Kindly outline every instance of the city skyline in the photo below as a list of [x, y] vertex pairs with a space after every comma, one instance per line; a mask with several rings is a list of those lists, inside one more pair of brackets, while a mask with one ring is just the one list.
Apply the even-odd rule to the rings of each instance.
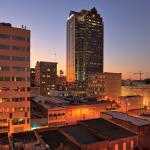
[[112, 0], [108, 1], [99, 0], [101, 1], [83, 1], [75, 0], [71, 1], [65, 0], [61, 1], [45, 1], [45, 3], [38, 1], [30, 1], [30, 3], [24, 2], [19, 2], [18, 0], [14, 0], [12, 4], [7, 0], [2, 0], [0, 12], [1, 16], [1, 22], [9, 22], [13, 24], [13, 26], [21, 27], [22, 24], [26, 26], [31, 30], [31, 67], [35, 66], [36, 61], [58, 61], [58, 69], [62, 69], [66, 71], [65, 66], [66, 68], [66, 21], [70, 10], [78, 11], [82, 9], [90, 9], [95, 6], [97, 10], [103, 18], [104, 22], [104, 71], [111, 72], [119, 72], [123, 73], [123, 78], [136, 78], [136, 79], [140, 78], [132, 73], [141, 71], [144, 72], [145, 77], [149, 77], [150, 73], [149, 70], [150, 64], [148, 64], [148, 59], [150, 55], [149, 49], [150, 29], [149, 31], [150, 21], [149, 17], [150, 7], [150, 2], [146, 0], [142, 3], [140, 0], [126, 1], [121, 1], [117, 0], [115, 4]]

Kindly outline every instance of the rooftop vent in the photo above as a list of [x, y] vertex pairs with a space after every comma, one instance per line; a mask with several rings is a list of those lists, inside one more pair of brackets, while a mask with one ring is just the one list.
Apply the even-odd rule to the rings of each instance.
[[5, 26], [9, 27], [13, 26], [9, 23], [2, 22], [1, 21], [0, 26]]

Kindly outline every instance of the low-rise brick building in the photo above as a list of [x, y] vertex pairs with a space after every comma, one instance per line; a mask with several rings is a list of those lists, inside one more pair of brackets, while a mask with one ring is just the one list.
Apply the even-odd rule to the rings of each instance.
[[135, 95], [131, 95], [127, 96], [123, 96], [119, 97], [118, 104], [120, 107], [119, 106], [119, 111], [123, 112], [127, 112], [131, 110], [140, 109], [142, 109], [144, 105], [143, 104], [143, 96]]
[[103, 100], [99, 101], [96, 99], [88, 99], [88, 98], [83, 100], [79, 98], [71, 99], [67, 99], [55, 97], [48, 97], [40, 96], [36, 96], [31, 100], [38, 105], [36, 106], [48, 120], [48, 125], [52, 127], [67, 125], [75, 124], [77, 121], [82, 120], [90, 119], [94, 118], [98, 118], [100, 117], [100, 113], [103, 112], [107, 111], [108, 108], [111, 108], [111, 102], [109, 101]]
[[138, 143], [139, 147], [143, 148], [150, 149], [150, 122], [142, 119], [140, 118], [134, 117], [124, 113], [118, 112], [103, 112], [102, 114], [101, 112], [101, 117], [109, 120], [129, 130], [137, 134], [138, 136]]
[[87, 84], [86, 90], [87, 96], [93, 96], [97, 97], [101, 99], [102, 98], [113, 100], [117, 100], [118, 98], [121, 94], [121, 73], [110, 73], [104, 72], [106, 73], [99, 73], [88, 75], [86, 82]]
[[113, 123], [104, 119], [100, 118], [99, 119], [95, 119], [87, 120], [79, 122], [75, 125], [73, 125], [62, 127], [57, 129], [53, 129], [53, 130], [49, 128], [45, 129], [41, 129], [36, 132], [39, 136], [39, 140], [43, 144], [43, 148], [44, 146], [49, 148], [53, 150], [55, 149], [68, 150], [132, 150], [136, 147], [138, 146], [137, 140], [137, 136], [136, 134]]

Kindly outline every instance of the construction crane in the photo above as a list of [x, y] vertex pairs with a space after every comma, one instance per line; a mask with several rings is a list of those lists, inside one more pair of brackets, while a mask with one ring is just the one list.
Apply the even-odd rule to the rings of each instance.
[[133, 74], [138, 75], [139, 75], [140, 82], [142, 79], [142, 74], [145, 74], [141, 72], [141, 71]]

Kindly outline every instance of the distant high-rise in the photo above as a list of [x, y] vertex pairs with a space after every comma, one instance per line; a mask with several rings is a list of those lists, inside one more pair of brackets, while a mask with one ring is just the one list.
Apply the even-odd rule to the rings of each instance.
[[20, 28], [12, 27], [11, 24], [7, 23], [0, 23], [0, 132], [6, 132], [11, 133], [20, 132], [28, 130], [30, 130], [30, 75], [30, 30], [27, 30], [26, 27], [22, 26], [22, 28]]
[[98, 15], [96, 8], [92, 8], [91, 10], [84, 10], [84, 9], [79, 12], [71, 11], [70, 12], [67, 22], [67, 74], [67, 82], [84, 81], [85, 81], [86, 78], [88, 74], [94, 73], [103, 72], [103, 38], [104, 40], [103, 31], [103, 20], [99, 13]]
[[48, 62], [40, 61], [39, 63], [39, 60], [36, 64], [35, 69], [35, 86], [40, 88], [40, 94], [44, 96], [50, 96], [52, 91], [56, 89], [57, 75], [57, 63], [55, 62]]
[[30, 85], [31, 87], [35, 87], [35, 68], [30, 68]]

